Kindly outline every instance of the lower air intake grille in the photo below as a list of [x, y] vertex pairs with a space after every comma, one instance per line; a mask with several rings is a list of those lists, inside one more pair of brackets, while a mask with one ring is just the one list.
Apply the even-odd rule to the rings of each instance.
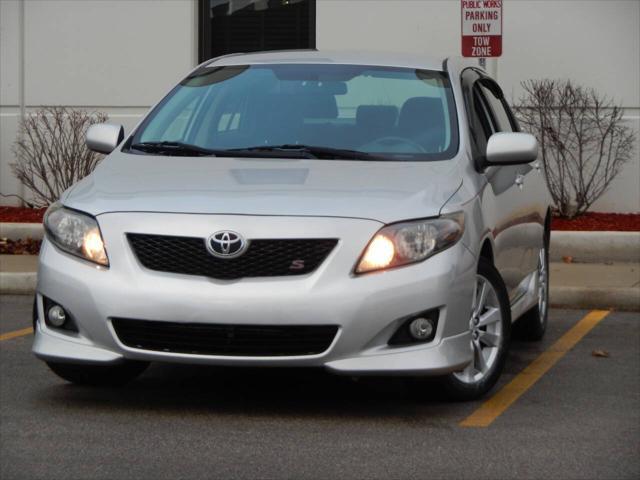
[[309, 325], [279, 326], [205, 324], [166, 322], [113, 318], [112, 323], [118, 337], [123, 344], [132, 348], [156, 351], [192, 354], [234, 356], [291, 356], [319, 354], [327, 350], [335, 337], [339, 327], [332, 325]]
[[246, 252], [235, 258], [223, 259], [214, 257], [207, 251], [204, 238], [138, 234], [129, 233], [127, 236], [134, 252], [141, 264], [148, 269], [181, 274], [204, 276], [219, 279], [237, 279], [247, 277], [261, 277], [302, 275], [314, 271], [325, 259], [337, 243], [337, 239], [258, 239], [252, 240]]

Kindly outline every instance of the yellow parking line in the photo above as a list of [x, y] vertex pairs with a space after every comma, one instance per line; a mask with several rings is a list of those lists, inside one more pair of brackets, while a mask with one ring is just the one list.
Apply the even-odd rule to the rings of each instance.
[[590, 312], [575, 325], [512, 380], [482, 405], [473, 413], [459, 424], [462, 427], [487, 427], [524, 393], [532, 386], [549, 370], [591, 330], [611, 312], [599, 309]]
[[0, 334], [0, 341], [8, 340], [14, 338], [26, 335], [33, 333], [33, 329], [32, 327], [28, 327], [20, 330], [9, 332], [4, 334]]

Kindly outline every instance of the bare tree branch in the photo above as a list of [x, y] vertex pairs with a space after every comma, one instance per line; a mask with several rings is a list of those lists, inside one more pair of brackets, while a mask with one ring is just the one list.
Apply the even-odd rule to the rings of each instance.
[[614, 104], [613, 100], [593, 90], [575, 84], [569, 80], [542, 80], [527, 80], [522, 85], [524, 93], [514, 109], [524, 129], [532, 133], [538, 138], [543, 169], [556, 210], [559, 215], [571, 218], [587, 211], [607, 190], [626, 162], [632, 158], [634, 151], [635, 135], [630, 127], [623, 125], [623, 109]]
[[36, 207], [46, 206], [56, 201], [66, 189], [93, 171], [103, 156], [88, 150], [84, 144], [84, 137], [89, 126], [95, 123], [107, 121], [107, 115], [101, 112], [89, 112], [56, 106], [43, 108], [24, 118], [19, 127], [22, 134], [14, 144], [13, 149], [17, 161], [10, 165], [15, 176], [29, 189], [32, 199], [28, 203]]

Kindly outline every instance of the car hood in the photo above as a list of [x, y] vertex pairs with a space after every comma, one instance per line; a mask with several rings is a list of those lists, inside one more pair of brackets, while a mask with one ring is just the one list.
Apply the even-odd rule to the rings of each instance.
[[329, 216], [373, 219], [385, 223], [404, 219], [436, 216], [446, 202], [461, 185], [461, 177], [456, 161], [416, 162], [381, 162], [332, 160], [180, 157], [137, 155], [114, 152], [105, 159], [93, 173], [74, 186], [63, 198], [64, 205], [95, 215], [111, 212], [146, 212], [302, 216]]

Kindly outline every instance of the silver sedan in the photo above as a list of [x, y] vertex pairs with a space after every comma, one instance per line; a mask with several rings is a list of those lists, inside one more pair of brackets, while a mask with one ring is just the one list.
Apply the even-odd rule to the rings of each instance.
[[415, 379], [438, 376], [442, 390], [457, 399], [477, 398], [493, 387], [503, 368], [514, 321], [529, 338], [541, 339], [547, 324], [550, 202], [537, 160], [537, 140], [520, 130], [498, 84], [470, 63], [452, 59], [317, 52], [274, 52], [220, 57], [198, 66], [153, 108], [128, 137], [120, 125], [94, 124], [87, 133], [87, 147], [108, 154], [94, 172], [68, 190], [47, 212], [34, 311], [35, 340], [32, 350], [58, 375], [71, 382], [98, 385], [125, 383], [141, 373], [151, 361], [221, 365], [323, 367], [336, 374], [405, 376]]

